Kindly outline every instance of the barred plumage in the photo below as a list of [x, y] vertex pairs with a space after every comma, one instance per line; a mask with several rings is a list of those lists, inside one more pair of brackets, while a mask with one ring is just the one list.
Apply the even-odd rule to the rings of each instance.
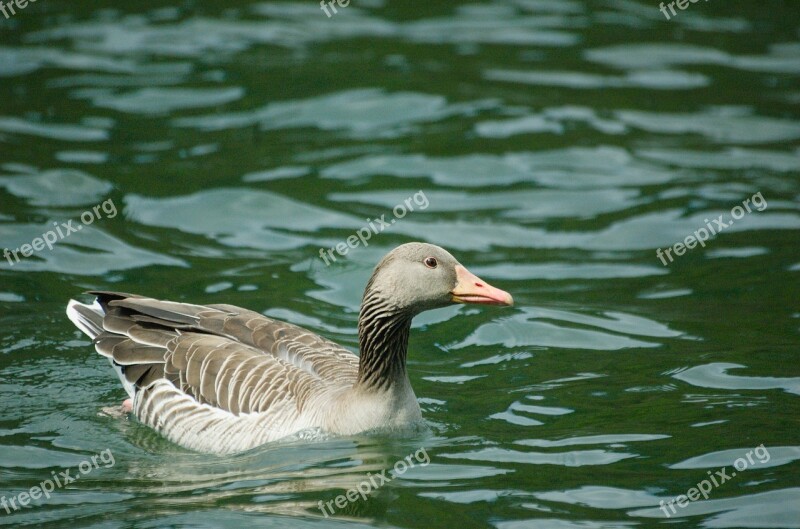
[[[480, 283], [447, 252], [434, 245], [412, 243], [396, 248], [378, 264], [366, 288], [359, 320], [360, 358], [344, 348], [301, 327], [269, 318], [259, 313], [229, 305], [197, 305], [159, 300], [120, 292], [92, 291], [97, 300], [91, 306], [71, 300], [66, 314], [93, 342], [97, 352], [108, 358], [132, 400], [135, 417], [177, 444], [202, 452], [227, 453], [245, 450], [308, 429], [321, 429], [334, 434], [351, 434], [378, 428], [403, 426], [421, 420], [420, 410], [406, 373], [406, 356], [411, 319], [419, 312], [461, 301], [462, 290], [472, 297], [483, 295], [489, 304], [511, 304], [509, 294]], [[442, 265], [437, 271], [422, 262], [433, 257]]]

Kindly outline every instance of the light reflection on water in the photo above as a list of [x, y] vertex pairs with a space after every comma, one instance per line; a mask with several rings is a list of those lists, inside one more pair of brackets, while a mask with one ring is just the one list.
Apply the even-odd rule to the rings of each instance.
[[[703, 527], [799, 527], [797, 370], [800, 164], [798, 8], [792, 4], [697, 3], [667, 22], [653, 1], [510, 0], [460, 6], [439, 2], [415, 5], [355, 0], [329, 20], [314, 2], [228, 2], [223, 5], [138, 7], [50, 1], [33, 4], [6, 22], [0, 55], [0, 247], [15, 249], [108, 198], [121, 210], [13, 266], [0, 259], [0, 403], [0, 494], [9, 498], [109, 447], [117, 464], [94, 472], [30, 509], [0, 514], [0, 524], [16, 527], [222, 527], [329, 524], [317, 507], [424, 445], [432, 459], [335, 515], [347, 525], [407, 527], [589, 528], [652, 527], [676, 520]], [[66, 300], [90, 288], [110, 288], [185, 301], [238, 304], [307, 327], [356, 351], [357, 310], [363, 286], [374, 264], [388, 249], [413, 239], [442, 244], [475, 273], [513, 293], [517, 307], [504, 311], [457, 306], [419, 316], [411, 336], [409, 370], [429, 428], [423, 431], [332, 439], [317, 433], [226, 459], [185, 452], [115, 412], [123, 394], [107, 366], [62, 315]], [[684, 493], [706, 475], [763, 443], [773, 459], [667, 519], [657, 505]], [[759, 191], [769, 205], [665, 267], [655, 255]], [[430, 202], [328, 267], [318, 257], [319, 248], [329, 248], [419, 190]]]

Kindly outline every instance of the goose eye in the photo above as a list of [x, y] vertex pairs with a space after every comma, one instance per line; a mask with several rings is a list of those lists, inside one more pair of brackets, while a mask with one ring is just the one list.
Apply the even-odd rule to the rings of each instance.
[[432, 257], [426, 257], [424, 261], [425, 266], [429, 268], [433, 269], [437, 267], [438, 263], [436, 259]]

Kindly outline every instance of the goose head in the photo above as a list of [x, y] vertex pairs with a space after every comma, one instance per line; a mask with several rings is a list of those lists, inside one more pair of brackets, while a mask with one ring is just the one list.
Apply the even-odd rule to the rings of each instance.
[[364, 303], [374, 296], [380, 297], [384, 303], [399, 311], [412, 316], [431, 309], [444, 307], [456, 303], [464, 303], [509, 306], [513, 305], [513, 299], [510, 294], [487, 283], [472, 273], [447, 251], [437, 245], [415, 242], [399, 246], [386, 255], [377, 265], [365, 291]]
[[365, 289], [358, 323], [360, 358], [357, 387], [369, 391], [400, 387], [410, 388], [406, 371], [406, 359], [410, 326], [412, 318], [421, 312], [458, 303], [469, 303], [510, 306], [514, 304], [511, 295], [490, 285], [471, 273], [443, 248], [430, 244], [416, 242], [399, 246], [386, 255], [377, 265]]

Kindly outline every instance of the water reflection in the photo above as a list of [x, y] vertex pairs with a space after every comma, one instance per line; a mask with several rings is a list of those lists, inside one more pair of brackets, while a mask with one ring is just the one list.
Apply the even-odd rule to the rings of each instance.
[[[0, 517], [0, 526], [253, 527], [326, 525], [412, 527], [576, 528], [654, 527], [677, 521], [710, 527], [799, 527], [797, 463], [797, 233], [800, 226], [797, 102], [800, 49], [793, 6], [699, 3], [667, 22], [652, 1], [501, 0], [459, 5], [443, 2], [407, 5], [377, 0], [356, 0], [329, 20], [313, 1], [151, 6], [38, 3], [8, 21], [0, 51], [0, 145], [0, 248], [16, 248], [110, 197], [121, 213], [13, 266], [0, 259], [0, 403], [0, 465], [4, 477], [0, 495], [15, 497], [51, 473], [109, 447], [118, 464], [60, 491], [48, 503]], [[108, 366], [63, 318], [64, 300], [89, 288], [113, 288], [184, 301], [237, 304], [294, 323], [357, 349], [357, 312], [366, 279], [382, 254], [409, 239], [440, 243], [477, 274], [513, 293], [518, 306], [502, 313], [455, 305], [415, 319], [408, 368], [429, 429], [404, 435], [329, 439], [318, 433], [230, 458], [210, 458], [181, 450], [117, 412], [123, 395]], [[772, 461], [667, 520], [659, 507], [741, 452], [754, 434], [771, 450]], [[770, 205], [667, 267], [658, 262], [654, 249], [674, 244], [758, 191]], [[329, 267], [316, 256], [421, 189], [431, 203]], [[317, 507], [424, 445], [432, 460], [327, 520]]]

